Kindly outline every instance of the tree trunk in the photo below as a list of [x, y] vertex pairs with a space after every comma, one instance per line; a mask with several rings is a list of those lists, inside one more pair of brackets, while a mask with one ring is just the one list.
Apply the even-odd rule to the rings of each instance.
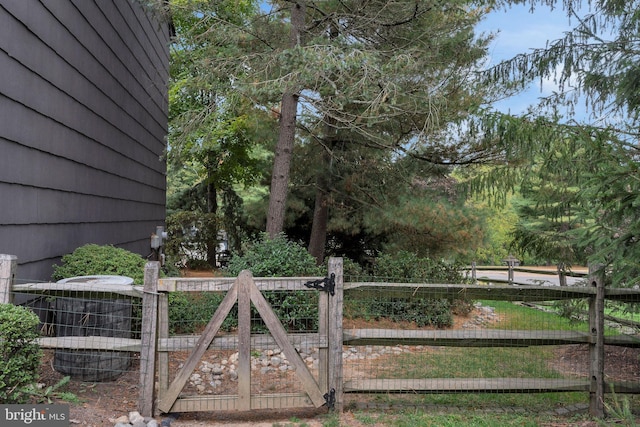
[[286, 199], [287, 199], [290, 167], [295, 136], [297, 101], [297, 96], [288, 92], [283, 96], [281, 108], [279, 135], [275, 153], [271, 182], [268, 214], [267, 219], [266, 230], [269, 236], [273, 238], [277, 234], [283, 231], [285, 215]]
[[327, 119], [325, 124], [326, 134], [325, 143], [327, 147], [322, 147], [323, 151], [321, 168], [318, 170], [316, 180], [316, 194], [313, 219], [308, 251], [316, 260], [316, 264], [320, 265], [323, 263], [326, 245], [327, 229], [329, 217], [329, 199], [332, 189], [332, 169], [331, 165], [333, 153], [336, 146], [336, 130], [331, 120]]
[[[336, 143], [336, 134], [335, 121], [329, 116], [325, 116], [325, 137], [327, 148], [324, 149], [322, 157], [322, 168], [318, 171], [316, 181], [317, 185], [313, 219], [308, 251], [316, 260], [317, 266], [322, 265], [324, 260], [329, 214], [328, 201], [332, 186], [331, 167], [332, 156]], [[335, 25], [331, 25], [329, 36], [331, 40], [335, 39], [338, 35], [338, 30]]]
[[[281, 107], [279, 129], [279, 135], [276, 147], [272, 173], [266, 231], [271, 238], [283, 231], [286, 208], [286, 201], [288, 193], [289, 173], [295, 136], [298, 95], [291, 92], [283, 93]], [[304, 1], [293, 3], [291, 10], [291, 28], [290, 39], [291, 47], [301, 45], [301, 36], [304, 25], [305, 13]]]

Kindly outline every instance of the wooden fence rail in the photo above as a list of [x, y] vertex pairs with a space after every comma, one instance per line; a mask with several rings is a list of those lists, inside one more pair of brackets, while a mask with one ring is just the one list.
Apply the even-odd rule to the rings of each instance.
[[[355, 346], [374, 345], [409, 345], [471, 347], [519, 347], [566, 344], [587, 344], [590, 349], [590, 377], [584, 380], [503, 378], [381, 379], [355, 379], [337, 384], [336, 398], [342, 401], [342, 393], [383, 393], [514, 392], [583, 391], [590, 393], [590, 412], [596, 416], [603, 416], [603, 397], [612, 385], [617, 393], [640, 393], [640, 383], [606, 384], [604, 380], [604, 344], [640, 348], [640, 338], [636, 335], [604, 335], [604, 300], [635, 303], [640, 301], [640, 289], [608, 289], [596, 270], [591, 271], [586, 286], [535, 286], [440, 284], [354, 282], [342, 283], [342, 267], [340, 262], [337, 280], [344, 291], [344, 299], [373, 294], [381, 298], [414, 296], [484, 300], [530, 302], [589, 299], [589, 331], [509, 330], [482, 329], [478, 330], [427, 330], [351, 329], [328, 331], [321, 328], [319, 333], [288, 334], [288, 338], [295, 347], [306, 345], [323, 349], [324, 358], [341, 359], [343, 345]], [[159, 278], [156, 267], [147, 265], [144, 287], [126, 286], [97, 288], [93, 285], [46, 283], [14, 284], [16, 257], [0, 254], [0, 302], [10, 302], [12, 292], [67, 296], [89, 290], [95, 295], [106, 297], [116, 294], [132, 298], [143, 298], [142, 339], [128, 339], [104, 337], [41, 337], [40, 344], [45, 348], [106, 349], [120, 351], [141, 351], [146, 364], [141, 369], [141, 393], [140, 406], [143, 413], [152, 413], [154, 405], [155, 363], [166, 366], [168, 351], [192, 350], [198, 343], [198, 336], [168, 336], [168, 320], [157, 314], [167, 312], [167, 295], [172, 292], [227, 292], [236, 279], [224, 278]], [[254, 278], [258, 290], [308, 290], [303, 283], [320, 278]], [[238, 349], [238, 335], [215, 336], [208, 349]], [[251, 334], [251, 345], [276, 348], [276, 340], [265, 340], [265, 336]], [[328, 364], [328, 369], [341, 371], [332, 373], [333, 378], [342, 378], [341, 364]], [[329, 316], [342, 316], [342, 300], [335, 309]], [[159, 377], [160, 388], [167, 387], [167, 379], [164, 374]], [[336, 332], [341, 338], [337, 344], [327, 337]]]

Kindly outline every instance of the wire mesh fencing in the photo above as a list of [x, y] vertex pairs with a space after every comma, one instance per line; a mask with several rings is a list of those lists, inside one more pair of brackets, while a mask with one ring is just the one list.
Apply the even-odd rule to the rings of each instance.
[[[236, 278], [210, 278], [206, 279], [172, 279], [160, 280], [172, 290], [161, 297], [167, 301], [160, 303], [160, 317], [168, 320], [159, 327], [159, 349], [161, 356], [159, 370], [161, 396], [172, 394], [172, 389], [177, 386], [183, 399], [166, 404], [183, 411], [222, 410], [238, 409], [240, 395], [251, 395], [252, 408], [275, 408], [310, 405], [306, 380], [313, 378], [312, 382], [327, 385], [321, 374], [323, 353], [326, 360], [326, 334], [321, 338], [322, 311], [321, 294], [315, 289], [303, 285], [318, 278], [297, 278], [257, 279], [248, 286], [255, 286], [256, 291], [243, 302]], [[190, 365], [190, 360], [201, 346], [207, 346]], [[243, 346], [243, 338], [251, 341]]]
[[[51, 366], [59, 373], [83, 381], [108, 381], [125, 374], [141, 376], [141, 394], [156, 391], [163, 412], [230, 410], [330, 405], [332, 389], [349, 394], [349, 403], [378, 401], [481, 406], [522, 406], [535, 411], [592, 401], [597, 387], [618, 393], [640, 393], [639, 291], [634, 289], [610, 289], [586, 282], [570, 286], [455, 283], [431, 284], [397, 278], [335, 278], [345, 293], [329, 293], [323, 278], [251, 278], [251, 287], [238, 278], [159, 278], [154, 289], [145, 288], [128, 283], [51, 283], [14, 280], [11, 289], [11, 302], [31, 308], [40, 317], [41, 346], [48, 351]], [[338, 313], [340, 323], [331, 323], [327, 320]]]
[[11, 301], [15, 304], [30, 308], [39, 318], [40, 345], [45, 351], [45, 357], [50, 359], [48, 364], [55, 371], [74, 380], [89, 382], [111, 381], [137, 368], [140, 348], [141, 302], [141, 287], [133, 285], [127, 278], [112, 276], [88, 276], [81, 281], [52, 283], [18, 279], [14, 281], [11, 293]]
[[[458, 405], [464, 402], [475, 406], [513, 405], [542, 410], [561, 404], [588, 403], [596, 381], [601, 374], [607, 391], [638, 393], [639, 357], [637, 331], [639, 293], [633, 290], [607, 295], [604, 307], [604, 346], [597, 348], [595, 290], [584, 283], [569, 287], [456, 284], [445, 285], [410, 283], [404, 278], [345, 278], [344, 325], [344, 392], [357, 394], [377, 393], [389, 402], [409, 397], [423, 403], [444, 403]], [[601, 373], [594, 364], [598, 351], [602, 351], [603, 368]]]

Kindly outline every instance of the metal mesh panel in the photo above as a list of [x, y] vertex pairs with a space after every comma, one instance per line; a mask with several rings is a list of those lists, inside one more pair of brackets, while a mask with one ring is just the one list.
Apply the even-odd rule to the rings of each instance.
[[[200, 334], [211, 333], [216, 317], [220, 327], [208, 348], [194, 366], [180, 395], [184, 400], [180, 403], [182, 410], [191, 411], [218, 409], [223, 410], [237, 409], [237, 395], [241, 393], [239, 386], [241, 373], [239, 369], [239, 306], [235, 301], [227, 314], [218, 312], [226, 295], [236, 279], [175, 279], [179, 290], [168, 293], [166, 347], [161, 344], [161, 352], [165, 352], [168, 362], [166, 386], [170, 386], [196, 346]], [[318, 291], [303, 287], [304, 279], [257, 279], [255, 282], [285, 331], [296, 352], [318, 382], [319, 347], [318, 330]], [[249, 319], [251, 332], [250, 359], [250, 392], [255, 401], [255, 408], [287, 407], [292, 404], [284, 394], [304, 394], [304, 389], [297, 375], [295, 366], [275, 340], [255, 305], [251, 304]], [[204, 398], [220, 396], [219, 400]]]
[[[573, 299], [570, 294], [562, 294], [557, 286], [528, 286], [503, 284], [433, 285], [409, 283], [403, 278], [360, 278], [345, 278], [344, 327], [345, 344], [343, 353], [345, 392], [359, 395], [350, 396], [350, 401], [380, 401], [396, 402], [408, 399], [415, 403], [493, 406], [514, 405], [546, 411], [551, 406], [588, 402], [591, 379], [590, 365], [592, 334], [589, 321], [589, 299], [578, 292]], [[637, 371], [638, 355], [635, 323], [613, 318], [606, 322], [605, 381], [610, 384], [630, 381], [638, 385]], [[617, 306], [620, 313], [638, 310], [637, 296], [625, 303], [606, 301], [606, 312]], [[634, 366], [626, 374], [616, 367], [630, 365], [629, 355]], [[570, 287], [578, 290], [587, 288], [584, 282]], [[365, 393], [375, 393], [380, 396], [375, 399], [366, 397]]]
[[121, 287], [113, 293], [103, 286], [93, 291], [90, 286], [85, 286], [81, 289], [76, 286], [57, 283], [36, 283], [25, 280], [17, 280], [12, 293], [12, 300], [14, 304], [28, 307], [36, 313], [41, 321], [39, 326], [42, 337], [39, 344], [45, 351], [45, 356], [52, 359], [49, 365], [60, 375], [69, 376], [73, 380], [90, 382], [111, 381], [137, 367], [138, 354], [140, 346], [141, 302], [141, 291], [136, 291], [134, 286], [128, 286], [128, 292]]
[[[480, 407], [523, 407], [533, 411], [588, 402], [593, 385], [595, 291], [587, 282], [564, 287], [554, 285], [462, 284], [430, 284], [405, 282], [400, 278], [348, 277], [344, 282], [342, 350], [343, 371], [341, 383], [350, 403], [383, 403], [437, 404]], [[179, 390], [180, 411], [237, 410], [238, 396], [250, 392], [253, 408], [280, 408], [311, 405], [306, 387], [292, 359], [269, 331], [253, 300], [248, 316], [250, 332], [249, 385], [243, 388], [239, 349], [242, 345], [237, 295], [227, 298], [237, 278], [162, 279], [157, 295], [157, 327], [145, 333], [157, 336], [158, 357], [156, 363], [159, 399], [180, 374], [203, 334], [215, 335], [187, 375], [184, 387]], [[41, 345], [58, 375], [69, 375], [80, 381], [113, 381], [125, 374], [136, 380], [139, 365], [151, 370], [140, 355], [143, 323], [142, 288], [134, 286], [107, 289], [16, 280], [12, 288], [11, 301], [31, 308], [40, 317]], [[303, 286], [309, 278], [255, 279], [255, 285], [278, 320], [288, 341], [322, 392], [334, 386], [327, 383], [329, 335], [325, 324], [327, 293]], [[604, 381], [618, 393], [639, 393], [638, 374], [640, 316], [638, 312], [639, 292], [631, 289], [606, 289], [604, 311]], [[216, 313], [224, 305], [228, 313]]]

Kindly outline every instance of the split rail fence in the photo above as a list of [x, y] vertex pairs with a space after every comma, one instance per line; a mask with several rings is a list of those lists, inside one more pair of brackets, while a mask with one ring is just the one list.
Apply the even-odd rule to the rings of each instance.
[[[605, 346], [640, 348], [640, 339], [635, 331], [605, 333], [605, 301], [631, 304], [640, 302], [640, 290], [605, 287], [603, 274], [591, 270], [585, 286], [536, 286], [401, 283], [343, 281], [341, 258], [331, 258], [328, 277], [334, 275], [329, 292], [327, 278], [252, 278], [249, 272], [243, 278], [159, 278], [159, 264], [153, 262], [146, 264], [144, 286], [95, 287], [83, 284], [15, 283], [16, 257], [0, 254], [0, 302], [13, 302], [15, 295], [37, 295], [49, 298], [68, 297], [76, 293], [90, 292], [93, 298], [119, 297], [140, 300], [140, 332], [129, 338], [103, 336], [43, 337], [40, 343], [44, 348], [103, 350], [140, 353], [139, 411], [150, 416], [154, 411], [223, 410], [327, 405], [342, 411], [346, 394], [376, 393], [389, 394], [585, 392], [589, 394], [590, 413], [596, 416], [604, 415], [604, 394], [612, 390], [618, 393], [640, 393], [639, 381], [610, 381], [605, 378]], [[390, 313], [396, 303], [407, 300], [481, 301], [485, 307], [492, 301], [531, 303], [578, 300], [587, 302], [588, 328], [563, 330], [531, 328], [508, 329], [491, 327], [468, 327], [441, 329], [416, 328], [405, 323], [393, 326], [383, 322], [388, 307]], [[179, 365], [194, 369], [207, 351], [237, 352], [237, 375], [251, 375], [254, 359], [267, 360], [257, 352], [265, 349], [280, 349], [304, 382], [301, 392], [254, 395], [251, 384], [238, 377], [234, 395], [182, 396], [181, 387], [189, 382], [189, 369], [173, 374], [171, 360], [173, 353], [192, 351]], [[476, 376], [433, 372], [423, 374], [421, 370], [441, 356], [450, 357], [446, 350], [469, 351], [473, 348], [520, 349], [527, 351], [547, 346], [584, 346], [588, 354], [587, 375], [564, 377], [532, 374], [514, 377], [491, 374], [484, 376], [481, 369]], [[228, 296], [219, 304], [226, 309], [215, 313], [200, 335], [171, 335], [169, 331], [169, 295], [175, 292], [196, 294], [217, 293]], [[311, 332], [289, 333], [269, 313], [269, 303], [259, 295], [266, 291], [295, 291], [318, 292], [318, 321]], [[251, 329], [251, 322], [244, 321], [250, 303], [257, 307], [269, 330], [257, 333]], [[239, 310], [237, 328], [220, 334], [221, 324], [237, 301]], [[315, 369], [303, 374], [305, 363], [299, 353], [317, 351]], [[373, 302], [383, 311], [363, 316], [363, 308]], [[415, 371], [397, 372], [415, 364]], [[524, 353], [533, 365], [536, 356]], [[450, 368], [455, 371], [458, 367], [452, 362]], [[255, 295], [252, 286], [260, 291]]]

